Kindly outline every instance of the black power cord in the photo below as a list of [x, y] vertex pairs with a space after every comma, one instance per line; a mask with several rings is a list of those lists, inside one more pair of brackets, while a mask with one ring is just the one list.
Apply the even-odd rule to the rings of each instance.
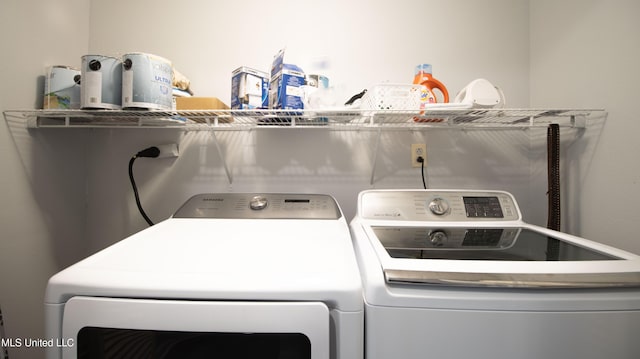
[[160, 148], [153, 146], [139, 152], [130, 159], [129, 164], [129, 176], [132, 186], [137, 206], [140, 213], [145, 220], [149, 226], [153, 226], [154, 224], [145, 212], [141, 204], [138, 191], [133, 174], [133, 165], [136, 159], [140, 157], [157, 158], [160, 154]]
[[421, 174], [422, 178], [423, 186], [424, 189], [428, 189], [427, 188], [425, 177], [424, 166], [425, 161], [423, 157], [422, 156], [418, 156], [416, 160], [417, 160], [417, 162], [421, 163]]
[[560, 176], [560, 132], [558, 124], [550, 124], [547, 130], [547, 161], [548, 169], [547, 173], [548, 179], [548, 217], [547, 228], [560, 231], [561, 227], [561, 199]]
[[[548, 179], [548, 217], [547, 228], [558, 231], [561, 231], [561, 199], [560, 176], [560, 132], [558, 124], [550, 124], [547, 130], [547, 161], [548, 171], [547, 175]], [[548, 260], [558, 260], [560, 253], [559, 242], [548, 238], [546, 254]]]

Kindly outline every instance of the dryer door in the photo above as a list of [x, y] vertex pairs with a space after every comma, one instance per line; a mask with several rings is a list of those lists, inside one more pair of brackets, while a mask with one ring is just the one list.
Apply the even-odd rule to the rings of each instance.
[[75, 297], [66, 302], [62, 327], [63, 337], [58, 339], [58, 347], [64, 358], [103, 358], [107, 357], [130, 358], [152, 357], [157, 358], [200, 358], [204, 357], [265, 358], [290, 358], [328, 359], [330, 350], [329, 325], [329, 311], [325, 304], [320, 302], [242, 302], [161, 300]]

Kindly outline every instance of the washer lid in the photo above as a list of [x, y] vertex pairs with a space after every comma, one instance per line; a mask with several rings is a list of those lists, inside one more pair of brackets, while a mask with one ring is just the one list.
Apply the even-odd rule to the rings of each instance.
[[[387, 283], [441, 284], [467, 286], [521, 287], [543, 288], [580, 287], [587, 288], [640, 286], [640, 257], [633, 254], [581, 238], [524, 223], [515, 198], [505, 191], [481, 190], [430, 190], [370, 190], [361, 192], [358, 199], [358, 213], [351, 226], [363, 226], [354, 232], [367, 238], [354, 238], [362, 262], [368, 261], [372, 255], [380, 263]], [[364, 250], [365, 242], [370, 243], [372, 251]]]
[[387, 283], [437, 284], [467, 286], [555, 288], [640, 287], [640, 257], [632, 254], [580, 238], [531, 225], [496, 227], [491, 226], [475, 227], [452, 226], [448, 227], [417, 227], [413, 225], [382, 226], [362, 225], [381, 264]]
[[395, 258], [418, 259], [443, 259], [493, 261], [584, 261], [607, 260], [621, 260], [622, 258], [546, 235], [528, 228], [515, 227], [407, 227], [372, 226], [372, 230], [390, 257]]

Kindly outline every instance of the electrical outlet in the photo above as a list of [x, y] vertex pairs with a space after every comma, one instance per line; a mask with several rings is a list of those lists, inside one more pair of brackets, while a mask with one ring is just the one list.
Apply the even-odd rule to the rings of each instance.
[[155, 146], [159, 149], [159, 154], [157, 158], [177, 157], [179, 156], [179, 152], [178, 145], [174, 143], [169, 144]]
[[426, 166], [427, 155], [426, 150], [426, 144], [412, 144], [411, 147], [411, 161], [412, 167], [420, 167], [424, 164], [418, 161], [419, 156], [423, 158], [425, 168]]

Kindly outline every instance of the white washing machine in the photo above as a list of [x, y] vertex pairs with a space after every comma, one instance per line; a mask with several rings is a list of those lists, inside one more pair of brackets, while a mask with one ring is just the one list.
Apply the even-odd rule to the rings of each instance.
[[361, 281], [347, 223], [334, 198], [324, 195], [290, 194], [228, 194], [200, 194], [191, 198], [170, 218], [119, 242], [85, 259], [53, 276], [48, 283], [45, 300], [46, 331], [51, 344], [47, 358], [208, 358], [212, 357], [341, 359], [362, 358], [363, 344], [363, 309]]
[[640, 257], [602, 244], [524, 223], [514, 197], [510, 193], [494, 191], [430, 190], [372, 190], [359, 193], [358, 212], [350, 225], [363, 281], [365, 304], [365, 358], [370, 359], [446, 358], [509, 359], [570, 358], [592, 359], [611, 358], [640, 358]]

